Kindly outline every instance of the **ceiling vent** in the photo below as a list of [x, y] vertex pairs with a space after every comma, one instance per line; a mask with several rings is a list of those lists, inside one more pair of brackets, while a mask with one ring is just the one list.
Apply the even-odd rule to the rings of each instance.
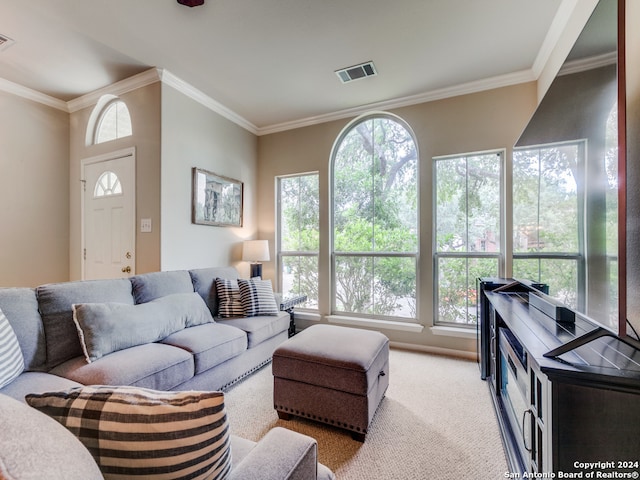
[[15, 43], [14, 40], [4, 35], [0, 34], [0, 51], [2, 51], [8, 48]]
[[335, 72], [342, 82], [343, 83], [347, 83], [352, 81], [378, 75], [374, 65], [372, 61], [367, 62], [338, 70]]

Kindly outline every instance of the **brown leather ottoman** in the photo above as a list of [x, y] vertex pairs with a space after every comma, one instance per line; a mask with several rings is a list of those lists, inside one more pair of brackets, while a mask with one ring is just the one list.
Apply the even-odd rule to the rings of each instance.
[[389, 383], [389, 339], [384, 335], [378, 332], [322, 324], [310, 327], [284, 342], [274, 351], [272, 369], [274, 380], [274, 407], [281, 419], [288, 420], [291, 415], [304, 417], [352, 431], [353, 438], [363, 442], [369, 425]]

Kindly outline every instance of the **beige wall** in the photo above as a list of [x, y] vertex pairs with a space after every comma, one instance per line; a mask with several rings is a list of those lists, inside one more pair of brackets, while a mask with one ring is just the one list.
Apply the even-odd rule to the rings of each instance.
[[[512, 148], [537, 106], [536, 84], [534, 82], [392, 110], [411, 126], [417, 138], [420, 156], [420, 213], [421, 229], [419, 273], [419, 320], [426, 328], [420, 334], [391, 330], [383, 331], [394, 341], [431, 347], [470, 351], [475, 350], [475, 339], [436, 335], [431, 332], [433, 313], [432, 223], [432, 157], [497, 149], [506, 149], [506, 158], [510, 160]], [[258, 195], [260, 199], [258, 207], [259, 236], [275, 244], [275, 176], [312, 171], [319, 171], [321, 204], [320, 269], [320, 312], [323, 316], [330, 313], [330, 273], [328, 213], [329, 199], [329, 158], [334, 141], [351, 118], [319, 125], [258, 137]], [[264, 275], [275, 280], [275, 261], [265, 264]], [[511, 209], [505, 209], [505, 218], [511, 219]], [[507, 179], [511, 174], [510, 165], [507, 161]], [[510, 195], [504, 201], [510, 205]]]
[[0, 286], [36, 286], [43, 283], [67, 280], [69, 272], [69, 174], [69, 125], [67, 113], [0, 91]]
[[[133, 135], [101, 144], [85, 146], [85, 140], [89, 119], [94, 107], [88, 107], [70, 114], [71, 133], [69, 181], [70, 241], [69, 245], [70, 259], [70, 279], [80, 279], [82, 275], [81, 244], [81, 198], [82, 186], [80, 180], [82, 160], [120, 150], [129, 147], [136, 147], [136, 274], [160, 270], [160, 118], [161, 92], [160, 83], [157, 82], [119, 96], [125, 102], [131, 115]], [[152, 218], [153, 228], [152, 233], [140, 233], [140, 218]]]
[[[240, 261], [242, 239], [255, 237], [257, 230], [256, 208], [257, 200], [256, 174], [257, 168], [257, 141], [256, 136], [183, 94], [170, 86], [162, 85], [162, 154], [161, 181], [162, 185], [161, 268], [167, 270], [216, 266], [235, 265], [243, 276], [249, 276], [248, 263]], [[226, 227], [191, 224], [192, 167], [197, 167], [244, 182], [243, 227]]]

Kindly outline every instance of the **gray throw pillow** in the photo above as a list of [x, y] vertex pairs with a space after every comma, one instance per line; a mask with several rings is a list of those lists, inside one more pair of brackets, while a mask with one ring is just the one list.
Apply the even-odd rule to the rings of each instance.
[[139, 345], [155, 342], [163, 339], [169, 335], [185, 328], [214, 321], [202, 298], [196, 292], [168, 295], [149, 302], [137, 305], [131, 305], [116, 303], [89, 303], [73, 305], [73, 317], [87, 362], [92, 362], [109, 353]]

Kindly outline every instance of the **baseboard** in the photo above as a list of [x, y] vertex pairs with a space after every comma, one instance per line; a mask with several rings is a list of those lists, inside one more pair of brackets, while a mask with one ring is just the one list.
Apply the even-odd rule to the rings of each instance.
[[445, 356], [454, 357], [466, 360], [475, 361], [477, 360], [477, 356], [476, 352], [472, 352], [450, 349], [439, 347], [420, 345], [390, 341], [390, 347], [405, 350], [415, 351], [418, 352], [435, 354]]

